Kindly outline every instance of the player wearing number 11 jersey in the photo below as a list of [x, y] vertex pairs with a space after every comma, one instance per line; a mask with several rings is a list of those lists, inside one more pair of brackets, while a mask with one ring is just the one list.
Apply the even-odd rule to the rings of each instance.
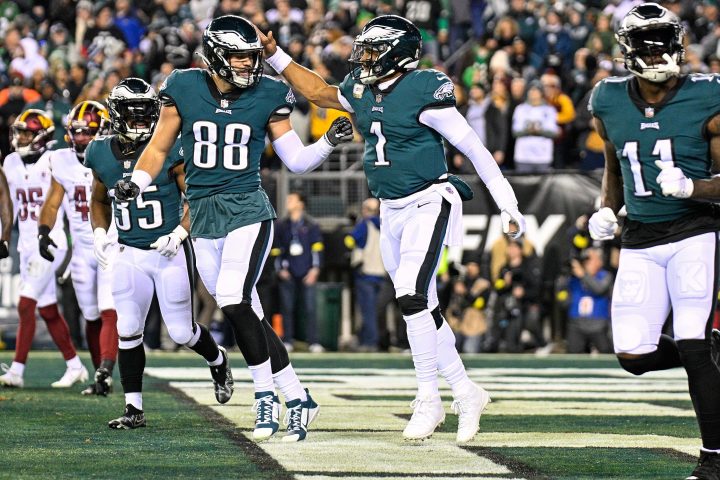
[[279, 389], [286, 399], [288, 432], [283, 441], [298, 441], [306, 439], [307, 427], [317, 414], [318, 406], [300, 383], [290, 364], [286, 349], [265, 318], [256, 289], [256, 283], [270, 249], [275, 213], [260, 183], [259, 162], [268, 135], [280, 159], [294, 172], [310, 171], [324, 161], [337, 144], [352, 139], [352, 128], [347, 118], [336, 120], [322, 139], [305, 147], [292, 128], [288, 117], [294, 105], [294, 97], [290, 89], [280, 81], [262, 75], [263, 49], [253, 24], [243, 18], [230, 15], [214, 19], [204, 31], [202, 55], [209, 70], [194, 69], [174, 71], [167, 79], [160, 92], [163, 105], [157, 130], [134, 171], [130, 182], [121, 182], [116, 188], [116, 198], [134, 198], [158, 176], [176, 137], [180, 134], [184, 151], [187, 191], [192, 221], [191, 233], [197, 253], [198, 269], [203, 282], [232, 324], [237, 343], [252, 373], [255, 391], [256, 424], [253, 436], [257, 440], [266, 440], [278, 430], [279, 401], [275, 388]]
[[[630, 76], [607, 78], [595, 87], [590, 104], [598, 132], [604, 140], [606, 161], [602, 191], [602, 208], [590, 218], [589, 227], [593, 239], [612, 239], [618, 224], [615, 215], [624, 203], [627, 208], [627, 219], [623, 228], [619, 268], [612, 298], [612, 329], [615, 351], [621, 366], [635, 375], [682, 366], [687, 371], [689, 389], [699, 425], [703, 444], [698, 465], [689, 479], [720, 479], [720, 371], [711, 356], [710, 330], [715, 308], [718, 274], [718, 231], [720, 227], [720, 212], [715, 204], [707, 201], [720, 199], [720, 179], [711, 177], [720, 171], [720, 75], [679, 75], [684, 56], [683, 28], [677, 17], [665, 8], [653, 2], [634, 7], [625, 17], [616, 35]], [[674, 338], [662, 334], [665, 321], [672, 309]]]
[[[217, 402], [224, 403], [229, 401], [233, 392], [233, 381], [226, 352], [218, 346], [205, 327], [193, 321], [192, 288], [194, 279], [192, 247], [187, 240], [188, 217], [183, 215], [182, 192], [185, 186], [180, 143], [176, 142], [162, 167], [162, 174], [139, 196], [129, 201], [111, 200], [112, 188], [119, 180], [129, 176], [148, 142], [157, 122], [159, 106], [157, 95], [150, 85], [138, 78], [129, 78], [121, 81], [109, 94], [108, 103], [112, 128], [118, 134], [99, 138], [90, 143], [85, 154], [85, 163], [94, 173], [91, 208], [91, 217], [94, 229], [94, 249], [103, 269], [112, 261], [112, 293], [118, 315], [117, 329], [119, 336], [119, 367], [126, 405], [124, 415], [107, 423], [112, 429], [130, 429], [145, 426], [142, 398], [142, 380], [145, 363], [143, 335], [145, 321], [155, 292], [170, 337], [177, 343], [186, 346], [205, 358], [211, 370]], [[112, 259], [108, 254], [110, 243], [107, 234], [113, 213], [118, 233], [119, 252]]]

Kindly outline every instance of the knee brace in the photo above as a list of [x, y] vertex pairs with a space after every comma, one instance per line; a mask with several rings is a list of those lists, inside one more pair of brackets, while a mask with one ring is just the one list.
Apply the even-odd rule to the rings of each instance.
[[119, 335], [119, 350], [129, 350], [137, 347], [143, 344], [143, 333], [141, 333], [134, 335], [129, 336], [125, 336]]
[[428, 309], [428, 299], [426, 295], [417, 293], [413, 295], [404, 295], [398, 298], [398, 302], [402, 315], [407, 317], [421, 312]]

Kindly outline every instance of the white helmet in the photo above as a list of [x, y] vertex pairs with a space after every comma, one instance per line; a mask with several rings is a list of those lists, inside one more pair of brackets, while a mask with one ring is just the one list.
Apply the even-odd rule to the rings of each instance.
[[679, 74], [681, 65], [684, 61], [684, 53], [683, 38], [684, 30], [678, 18], [671, 12], [665, 8], [655, 3], [647, 3], [635, 7], [625, 16], [617, 33], [616, 38], [623, 54], [625, 67], [634, 74], [652, 82], [662, 83]]

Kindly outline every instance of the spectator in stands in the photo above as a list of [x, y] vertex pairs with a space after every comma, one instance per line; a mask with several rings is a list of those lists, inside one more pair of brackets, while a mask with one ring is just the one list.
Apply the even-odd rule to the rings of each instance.
[[550, 7], [545, 15], [545, 25], [536, 33], [534, 41], [531, 58], [531, 63], [537, 72], [545, 71], [547, 68], [551, 68], [558, 72], [569, 71], [572, 64], [572, 48], [573, 42], [568, 32], [563, 25], [561, 15]]
[[[604, 142], [595, 129], [595, 124], [588, 108], [590, 97], [593, 90], [589, 90], [585, 95], [578, 103], [578, 107], [577, 116], [573, 124], [574, 128], [578, 135], [578, 148], [580, 152], [580, 168], [585, 171], [600, 169], [604, 168]], [[603, 69], [598, 69], [590, 83], [593, 86], [602, 79], [608, 77], [611, 73]]]
[[[115, 56], [124, 50], [126, 43], [123, 33], [113, 22], [113, 9], [110, 3], [101, 2], [94, 5], [93, 12], [95, 17], [94, 24], [85, 31], [82, 44], [86, 58], [93, 58], [98, 52], [102, 52], [106, 56]], [[80, 2], [77, 7], [80, 8]]]
[[275, 0], [275, 8], [268, 11], [266, 15], [272, 32], [279, 45], [284, 48], [288, 47], [293, 36], [303, 34], [303, 12], [298, 9], [292, 9], [288, 0]]
[[512, 133], [516, 137], [515, 148], [515, 171], [522, 173], [542, 173], [550, 170], [553, 160], [553, 139], [559, 135], [559, 128], [556, 121], [557, 113], [554, 108], [546, 104], [541, 89], [537, 84], [533, 84], [528, 89], [526, 102], [516, 108], [513, 117]]
[[506, 159], [505, 154], [510, 136], [511, 109], [512, 103], [507, 78], [495, 78], [492, 83], [490, 95], [490, 101], [485, 112], [486, 146], [493, 156], [498, 165], [505, 165]]
[[355, 272], [355, 281], [356, 301], [361, 313], [362, 323], [358, 336], [359, 341], [358, 350], [367, 352], [378, 351], [378, 330], [377, 301], [380, 290], [387, 274], [383, 266], [380, 248], [380, 220], [379, 216], [380, 202], [374, 198], [369, 198], [362, 203], [362, 217], [350, 234], [345, 239], [346, 247], [352, 250], [351, 259], [351, 266]]
[[29, 37], [21, 38], [19, 48], [15, 48], [9, 68], [20, 73], [25, 79], [30, 78], [34, 75], [36, 71], [40, 71], [44, 73], [48, 67], [48, 61], [40, 54], [38, 42], [34, 39]]
[[591, 51], [591, 54], [596, 55], [602, 54], [611, 55], [613, 52], [616, 42], [613, 29], [611, 27], [611, 20], [609, 16], [605, 15], [600, 15], [597, 20], [595, 28], [589, 36], [585, 46]]
[[24, 86], [22, 75], [18, 72], [10, 71], [10, 85], [0, 91], [0, 152], [4, 157], [10, 150], [10, 126], [21, 112], [25, 104], [37, 101], [42, 97], [38, 92]]
[[545, 100], [547, 104], [555, 108], [557, 113], [556, 120], [557, 124], [560, 128], [559, 135], [555, 135], [554, 162], [554, 167], [562, 169], [572, 163], [569, 156], [573, 146], [570, 136], [570, 127], [576, 115], [574, 106], [569, 96], [562, 91], [561, 80], [558, 75], [551, 73], [541, 75], [540, 80], [542, 87]]
[[57, 88], [52, 80], [48, 78], [44, 78], [40, 85], [40, 90], [41, 98], [34, 102], [28, 103], [22, 110], [30, 108], [39, 109], [45, 111], [52, 119], [55, 125], [54, 140], [57, 142], [52, 149], [65, 148], [67, 145], [64, 138], [66, 133], [65, 126], [66, 117], [72, 107], [65, 98], [64, 98], [57, 92]]
[[145, 33], [146, 29], [133, 6], [132, 0], [116, 0], [115, 5], [115, 16], [113, 22], [123, 34], [125, 40], [129, 49], [134, 50], [138, 48], [141, 40]]
[[316, 283], [320, 273], [322, 257], [324, 246], [319, 225], [305, 214], [305, 198], [300, 192], [291, 192], [286, 200], [287, 217], [276, 223], [275, 238], [272, 254], [276, 257], [275, 266], [278, 273], [284, 332], [283, 340], [289, 352], [294, 348], [295, 332], [297, 317], [295, 313], [301, 311], [298, 307], [298, 303], [302, 304], [305, 321], [305, 336], [312, 354], [324, 351], [318, 340], [316, 310]]
[[490, 291], [490, 281], [481, 276], [481, 270], [478, 261], [472, 260], [464, 265], [463, 272], [453, 283], [451, 296], [446, 316], [448, 322], [456, 335], [458, 350], [464, 353], [477, 353], [481, 351], [481, 337], [487, 330], [485, 311]]
[[583, 251], [580, 257], [571, 259], [572, 275], [569, 284], [569, 303], [567, 337], [567, 353], [582, 353], [588, 351], [588, 346], [592, 345], [601, 353], [612, 353], [612, 345], [609, 337], [610, 317], [610, 296], [613, 284], [613, 275], [603, 268], [603, 251], [598, 248], [588, 248]]

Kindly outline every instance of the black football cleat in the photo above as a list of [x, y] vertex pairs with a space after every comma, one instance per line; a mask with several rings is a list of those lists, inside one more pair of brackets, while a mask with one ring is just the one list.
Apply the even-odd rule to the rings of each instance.
[[720, 330], [716, 329], [712, 329], [711, 334], [711, 352], [712, 358], [715, 364], [720, 368]]
[[217, 401], [221, 404], [227, 403], [232, 397], [234, 390], [234, 382], [231, 369], [229, 363], [229, 358], [224, 347], [219, 346], [218, 348], [223, 356], [223, 362], [219, 365], [210, 367], [211, 373], [213, 380], [215, 396]]
[[716, 453], [701, 451], [697, 466], [693, 471], [691, 475], [686, 478], [686, 480], [720, 480], [720, 454]]
[[141, 427], [146, 427], [146, 422], [144, 412], [135, 408], [132, 404], [127, 404], [123, 416], [108, 422], [109, 429], [133, 429]]

